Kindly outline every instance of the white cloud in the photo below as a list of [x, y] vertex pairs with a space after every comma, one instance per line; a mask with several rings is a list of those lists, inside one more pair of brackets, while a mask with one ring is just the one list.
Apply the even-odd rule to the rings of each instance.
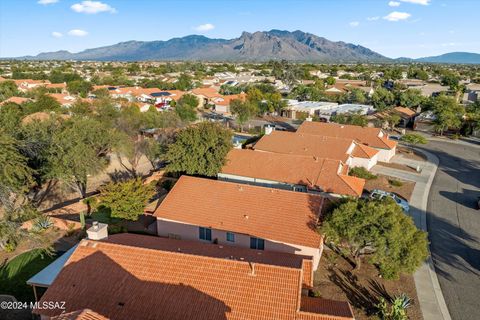
[[411, 14], [404, 12], [399, 12], [396, 11], [392, 12], [386, 16], [383, 17], [383, 19], [395, 22], [408, 19], [410, 16], [411, 18]]
[[353, 21], [348, 24], [352, 27], [358, 27], [360, 23], [357, 21]]
[[91, 14], [95, 14], [103, 12], [117, 13], [116, 9], [105, 3], [103, 3], [99, 1], [82, 1], [81, 3], [77, 3], [72, 5], [71, 8], [73, 11], [80, 13]]
[[84, 30], [78, 29], [73, 29], [68, 32], [68, 35], [74, 36], [81, 37], [88, 35], [88, 32]]
[[63, 34], [59, 32], [55, 31], [51, 33], [52, 36], [56, 38], [60, 38], [63, 37]]
[[441, 46], [443, 47], [456, 46], [459, 44], [454, 42], [450, 42], [448, 43], [442, 43]]
[[422, 5], [429, 5], [431, 0], [399, 0], [399, 1], [407, 3], [417, 4]]
[[60, 0], [40, 0], [36, 3], [43, 5], [53, 4], [58, 2]]
[[370, 21], [376, 21], [380, 19], [380, 17], [378, 16], [375, 16], [371, 17], [367, 17], [367, 20]]
[[391, 1], [387, 4], [391, 7], [396, 7], [400, 6], [400, 2], [395, 1]]
[[207, 24], [202, 24], [193, 28], [197, 31], [202, 32], [206, 32], [214, 29], [215, 27], [214, 25], [210, 23], [205, 23]]

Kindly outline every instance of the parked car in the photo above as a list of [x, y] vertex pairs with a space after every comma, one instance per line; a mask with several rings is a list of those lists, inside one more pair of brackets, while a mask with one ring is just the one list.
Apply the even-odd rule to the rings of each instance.
[[395, 201], [402, 209], [405, 212], [409, 212], [409, 202], [404, 199], [393, 193], [377, 189], [374, 189], [370, 194], [370, 198], [380, 200], [386, 198], [384, 197], [389, 197]]
[[399, 141], [401, 140], [401, 136], [395, 135], [389, 135], [388, 139], [389, 138], [391, 140]]

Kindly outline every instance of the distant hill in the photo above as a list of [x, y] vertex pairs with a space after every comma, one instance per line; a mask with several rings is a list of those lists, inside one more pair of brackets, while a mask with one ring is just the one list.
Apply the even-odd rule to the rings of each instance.
[[440, 63], [464, 64], [480, 64], [480, 54], [475, 53], [463, 52], [451, 52], [453, 53], [448, 53], [437, 56], [425, 57], [423, 58], [415, 59], [413, 60], [417, 62]]
[[166, 60], [194, 60], [217, 61], [263, 61], [275, 59], [279, 60], [284, 59], [294, 61], [317, 62], [387, 62], [391, 60], [365, 47], [343, 42], [336, 42], [308, 33], [300, 31], [293, 32], [277, 30], [249, 33], [244, 31], [240, 37], [232, 39], [213, 39], [197, 35], [192, 35], [180, 38], [174, 38], [167, 41], [128, 41], [109, 46], [89, 49], [76, 53], [65, 51], [42, 53], [36, 56], [21, 57], [18, 59], [53, 60], [80, 60], [113, 61]]

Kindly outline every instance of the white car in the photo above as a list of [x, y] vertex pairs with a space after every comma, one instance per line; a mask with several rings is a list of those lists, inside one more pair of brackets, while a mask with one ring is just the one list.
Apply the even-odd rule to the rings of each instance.
[[401, 207], [404, 212], [409, 212], [409, 205], [408, 201], [405, 200], [394, 194], [393, 193], [377, 189], [374, 189], [370, 194], [370, 198], [373, 199], [381, 200], [385, 198], [386, 197], [388, 197], [392, 199]]

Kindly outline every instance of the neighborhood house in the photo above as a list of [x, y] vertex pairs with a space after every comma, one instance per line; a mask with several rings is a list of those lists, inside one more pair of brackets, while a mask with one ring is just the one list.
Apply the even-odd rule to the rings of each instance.
[[318, 195], [248, 185], [186, 176], [182, 176], [154, 213], [157, 220], [157, 231], [159, 236], [185, 240], [195, 240], [223, 244], [227, 244], [259, 250], [305, 255], [313, 257], [314, 271], [318, 266], [323, 248], [322, 236], [316, 230], [323, 204], [324, 198]]

